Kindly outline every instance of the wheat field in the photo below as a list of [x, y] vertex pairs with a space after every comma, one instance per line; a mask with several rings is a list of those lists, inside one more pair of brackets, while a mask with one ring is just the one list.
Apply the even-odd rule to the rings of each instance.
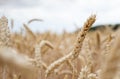
[[[21, 30], [21, 32], [19, 33], [13, 33], [10, 31], [10, 27], [8, 27], [8, 21], [7, 17], [3, 16], [0, 19], [0, 71], [0, 79], [120, 79], [120, 40], [119, 42], [120, 38], [119, 32], [120, 34], [120, 29], [115, 30], [115, 32], [112, 28], [108, 27], [105, 27], [107, 28], [101, 30], [89, 31], [89, 30], [93, 25], [97, 19], [96, 20], [96, 15], [91, 15], [85, 22], [81, 29], [76, 31], [77, 32], [69, 33], [65, 31], [61, 34], [52, 33], [48, 31], [49, 32], [41, 33], [36, 33], [32, 32], [28, 25], [33, 21], [42, 21], [39, 19], [33, 19], [29, 21], [28, 20], [28, 24], [23, 24], [25, 30]], [[11, 28], [14, 28], [13, 23], [14, 22], [12, 19], [11, 24]]]

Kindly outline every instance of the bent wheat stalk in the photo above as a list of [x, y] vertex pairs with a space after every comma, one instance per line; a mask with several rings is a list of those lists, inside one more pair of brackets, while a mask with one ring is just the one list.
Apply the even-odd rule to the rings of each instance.
[[47, 76], [57, 67], [68, 60], [68, 59], [72, 59], [72, 60], [76, 58], [78, 58], [82, 45], [82, 44], [87, 32], [95, 21], [96, 19], [96, 15], [91, 15], [84, 24], [82, 29], [81, 30], [79, 34], [78, 32], [78, 37], [75, 43], [73, 50], [67, 55], [59, 59], [51, 64], [50, 63], [50, 67], [49, 65], [45, 73], [45, 77], [49, 77]]
[[55, 47], [48, 41], [43, 40], [39, 43], [41, 44], [36, 44], [35, 47], [35, 58], [32, 60], [31, 61], [33, 64], [34, 65], [38, 68], [40, 68], [42, 65], [44, 69], [47, 69], [47, 65], [42, 61], [41, 54], [41, 48], [45, 45], [51, 48], [52, 49]]
[[70, 58], [72, 55], [72, 53], [69, 53], [69, 54], [54, 62], [49, 66], [48, 67], [45, 73], [45, 77], [47, 77], [49, 74], [50, 76], [50, 74], [54, 69], [60, 65], [65, 61], [69, 59], [70, 59]]
[[28, 26], [29, 25], [23, 24], [24, 27], [26, 31], [27, 36], [31, 37], [28, 39], [32, 39], [36, 40], [36, 36]]
[[28, 25], [29, 24], [35, 21], [44, 21], [41, 19], [32, 19], [28, 21]]

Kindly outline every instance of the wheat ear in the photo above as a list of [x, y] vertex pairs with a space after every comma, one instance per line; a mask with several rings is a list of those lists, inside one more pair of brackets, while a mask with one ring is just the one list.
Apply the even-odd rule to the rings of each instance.
[[95, 73], [91, 73], [89, 66], [86, 66], [82, 68], [80, 73], [78, 79], [98, 79], [98, 77]]
[[10, 68], [8, 69], [14, 69], [15, 68], [17, 70], [22, 71], [20, 72], [26, 75], [31, 74], [33, 74], [30, 72], [33, 72], [34, 74], [33, 70], [34, 72], [34, 69], [32, 65], [29, 61], [30, 57], [29, 59], [27, 56], [19, 54], [19, 53], [12, 48], [11, 47], [12, 43], [11, 38], [10, 30], [8, 26], [8, 19], [4, 16], [0, 18], [0, 37], [1, 35], [0, 40], [0, 62], [1, 64], [0, 65], [4, 65], [2, 66], [8, 65], [6, 66]]
[[84, 24], [82, 29], [81, 30], [78, 34], [78, 36], [74, 46], [73, 53], [72, 51], [73, 55], [73, 59], [77, 58], [78, 57], [81, 50], [82, 45], [88, 30], [89, 30], [92, 25], [95, 21], [96, 19], [96, 15], [91, 15]]
[[105, 48], [106, 46], [105, 51], [104, 56], [105, 54], [105, 56], [109, 54], [111, 49], [109, 48], [111, 48], [110, 45], [110, 44], [112, 40], [112, 36], [110, 35], [109, 35], [106, 41], [106, 45]]
[[69, 59], [72, 59], [70, 58], [74, 59], [78, 57], [79, 55], [79, 53], [81, 49], [83, 41], [87, 32], [95, 21], [96, 20], [96, 16], [95, 15], [91, 15], [84, 24], [84, 25], [79, 34], [78, 33], [78, 37], [75, 43], [75, 45], [73, 49], [73, 51], [72, 51], [67, 55], [59, 59], [51, 64], [50, 63], [50, 67], [49, 65], [45, 73], [45, 77], [46, 77], [57, 67]]
[[[117, 39], [116, 42], [116, 44], [112, 46], [115, 47], [113, 49], [111, 48], [113, 50], [111, 50], [109, 55], [107, 57], [107, 61], [106, 61], [104, 65], [103, 63], [103, 67], [101, 72], [100, 79], [114, 79], [114, 78], [116, 75], [117, 71], [119, 71], [119, 67], [120, 55], [120, 48], [119, 50], [120, 45], [119, 41], [120, 39]], [[117, 36], [116, 35], [116, 37], [117, 37]]]
[[2, 16], [0, 20], [0, 37], [1, 35], [0, 40], [0, 47], [10, 47], [11, 45], [10, 32], [8, 25], [8, 19], [4, 16]]
[[54, 48], [52, 44], [48, 41], [43, 40], [39, 43], [41, 44], [36, 44], [35, 47], [35, 58], [32, 60], [30, 61], [38, 68], [40, 68], [42, 65], [44, 69], [47, 69], [47, 65], [42, 61], [41, 54], [41, 48], [45, 45], [46, 45], [51, 48], [53, 49]]
[[89, 43], [89, 39], [88, 39], [84, 42], [86, 43], [85, 47], [86, 45], [86, 50], [87, 54], [86, 52], [87, 56], [86, 61], [87, 59], [86, 63], [87, 62], [85, 67], [82, 68], [79, 75], [78, 79], [97, 79], [97, 75], [94, 73], [93, 72], [93, 66], [94, 64], [91, 51], [90, 48], [91, 45]]

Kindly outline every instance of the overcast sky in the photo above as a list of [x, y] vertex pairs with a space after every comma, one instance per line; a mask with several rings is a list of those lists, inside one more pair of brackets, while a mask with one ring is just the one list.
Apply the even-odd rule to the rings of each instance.
[[73, 31], [76, 29], [75, 25], [78, 25], [76, 26], [81, 27], [86, 19], [88, 17], [92, 14], [97, 14], [97, 20], [95, 24], [94, 25], [102, 24], [106, 24], [110, 23], [111, 24], [120, 23], [120, 0], [0, 0], [0, 16], [4, 15], [8, 17], [10, 21], [10, 19], [14, 19], [15, 25], [15, 29], [17, 29], [17, 30], [21, 27], [23, 23], [27, 23], [27, 21], [33, 18], [43, 19], [45, 21], [43, 22], [34, 22], [29, 25], [30, 28], [34, 31], [39, 31], [44, 32], [42, 31], [50, 30], [56, 32], [60, 32], [64, 29], [68, 31]]

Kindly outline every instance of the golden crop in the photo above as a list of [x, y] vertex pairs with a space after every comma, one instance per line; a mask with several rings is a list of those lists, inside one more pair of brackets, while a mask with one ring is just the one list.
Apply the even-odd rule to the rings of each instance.
[[[20, 33], [11, 33], [8, 26], [8, 21], [6, 17], [5, 16], [1, 17], [0, 22], [0, 79], [120, 79], [120, 40], [119, 42], [120, 38], [119, 32], [120, 34], [120, 28], [115, 31], [108, 27], [102, 30], [90, 31], [89, 30], [93, 24], [96, 20], [96, 15], [91, 15], [84, 24], [80, 31], [78, 33], [77, 31], [73, 33], [68, 33], [65, 31], [61, 34], [57, 34], [49, 32], [41, 33], [33, 33], [27, 24], [23, 24], [26, 33], [24, 35], [23, 31], [24, 32], [22, 29]], [[35, 20], [38, 21], [43, 21], [39, 19], [33, 19], [28, 22], [28, 24]], [[11, 24], [11, 28], [14, 28], [13, 24], [14, 22], [12, 19]]]

